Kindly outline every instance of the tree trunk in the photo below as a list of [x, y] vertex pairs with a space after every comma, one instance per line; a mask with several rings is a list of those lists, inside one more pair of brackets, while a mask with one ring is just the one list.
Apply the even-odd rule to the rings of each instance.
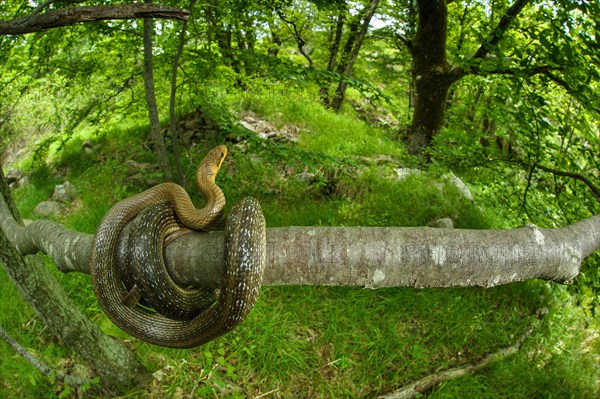
[[444, 121], [446, 102], [450, 86], [454, 83], [455, 79], [451, 73], [452, 69], [446, 58], [447, 24], [447, 6], [445, 0], [417, 0], [418, 18], [417, 31], [412, 50], [416, 92], [416, 96], [412, 122], [409, 134], [408, 151], [413, 154], [418, 154], [431, 143], [432, 139], [440, 130]]
[[[83, 315], [38, 256], [22, 256], [12, 240], [8, 239], [8, 232], [3, 227], [0, 231], [0, 263], [16, 286], [25, 300], [35, 311], [48, 328], [68, 347], [77, 353], [100, 375], [103, 382], [109, 385], [124, 386], [143, 375], [145, 371], [132, 352], [119, 341], [104, 334], [99, 327]], [[9, 190], [0, 167], [0, 213], [12, 219], [11, 213], [5, 201], [11, 202]]]
[[[337, 57], [341, 43], [345, 19], [345, 14], [344, 10], [340, 8], [336, 21], [335, 30], [330, 30], [329, 51], [329, 57], [327, 69], [330, 73], [334, 71], [337, 63]], [[326, 107], [331, 107], [331, 102], [329, 96], [329, 90], [331, 83], [331, 79], [327, 78], [325, 81], [321, 83], [320, 92], [320, 96], [321, 100]]]
[[[343, 63], [343, 70], [339, 72], [348, 77], [352, 76], [355, 63], [369, 28], [370, 22], [379, 4], [379, 0], [372, 0], [370, 4], [364, 9], [364, 18], [361, 27], [356, 36], [351, 47], [351, 49], [347, 55]], [[339, 112], [345, 98], [345, 94], [347, 87], [347, 82], [341, 81], [337, 86], [334, 97], [331, 103], [334, 110]]]
[[[447, 0], [417, 0], [418, 18], [416, 37], [412, 45], [411, 51], [413, 58], [416, 94], [415, 106], [408, 141], [408, 151], [413, 154], [418, 154], [431, 144], [433, 137], [438, 134], [443, 125], [449, 90], [455, 82], [466, 75], [477, 71], [477, 67], [463, 68], [453, 68], [446, 59], [447, 27]], [[492, 48], [497, 45], [512, 22], [530, 2], [530, 0], [517, 0], [507, 10], [496, 27], [471, 58], [469, 65], [475, 65], [487, 56]]]
[[[176, 175], [175, 179], [178, 184], [182, 186], [185, 186], [184, 178], [181, 163], [179, 142], [180, 136], [180, 132], [177, 126], [177, 121], [175, 109], [177, 86], [177, 74], [179, 66], [179, 62], [184, 49], [186, 32], [187, 32], [188, 22], [187, 20], [183, 22], [181, 29], [178, 46], [173, 62], [171, 82], [171, 88], [169, 108], [170, 122], [170, 128], [172, 136], [172, 146], [174, 161], [176, 168]], [[190, 0], [189, 9], [192, 10], [197, 0]]]
[[[164, 175], [166, 180], [171, 181], [172, 177], [164, 139], [161, 133], [160, 123], [155, 93], [155, 87], [153, 73], [153, 53], [152, 49], [153, 43], [153, 20], [150, 18], [144, 18], [143, 22], [144, 28], [143, 42], [144, 52], [144, 82], [150, 125], [150, 135], [153, 142], [158, 159], [159, 165]], [[152, 0], [146, 0], [148, 4]]]

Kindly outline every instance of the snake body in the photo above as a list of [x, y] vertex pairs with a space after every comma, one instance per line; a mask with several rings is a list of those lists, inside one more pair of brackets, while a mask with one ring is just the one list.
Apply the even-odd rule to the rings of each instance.
[[178, 348], [188, 348], [203, 344], [229, 331], [242, 321], [250, 311], [257, 298], [265, 261], [265, 221], [258, 201], [248, 196], [232, 208], [225, 227], [225, 249], [224, 258], [225, 268], [217, 301], [189, 320], [177, 320], [139, 306], [130, 306], [122, 301], [130, 291], [122, 282], [117, 260], [119, 236], [125, 225], [146, 207], [157, 204], [168, 204], [173, 206], [178, 217], [184, 225], [196, 229], [206, 227], [222, 215], [225, 197], [213, 181], [226, 153], [225, 146], [219, 146], [209, 153], [198, 169], [196, 182], [207, 199], [207, 205], [200, 210], [194, 208], [185, 190], [179, 186], [171, 183], [160, 184], [142, 193], [119, 202], [109, 210], [98, 227], [92, 248], [91, 269], [93, 287], [101, 307], [115, 324], [131, 335], [157, 345]]
[[125, 266], [130, 274], [130, 285], [140, 292], [135, 294], [140, 296], [144, 305], [154, 308], [159, 313], [172, 319], [183, 320], [193, 318], [217, 299], [216, 290], [211, 288], [183, 288], [173, 281], [167, 270], [163, 257], [166, 238], [178, 233], [184, 230], [175, 215], [172, 207], [167, 204], [158, 204], [144, 210], [131, 223], [132, 234], [126, 242], [128, 247], [124, 249], [119, 248], [120, 253], [126, 253]]

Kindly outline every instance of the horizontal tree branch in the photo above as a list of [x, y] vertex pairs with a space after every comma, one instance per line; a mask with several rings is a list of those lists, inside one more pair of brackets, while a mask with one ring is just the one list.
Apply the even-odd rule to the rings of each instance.
[[61, 27], [83, 22], [90, 22], [104, 20], [124, 19], [147, 18], [160, 18], [186, 20], [189, 15], [189, 11], [178, 8], [151, 4], [122, 4], [120, 5], [90, 6], [85, 6], [50, 10], [42, 14], [36, 14], [28, 15], [7, 21], [0, 21], [0, 35], [16, 35], [44, 31], [52, 28]]
[[[549, 77], [552, 76], [550, 80], [559, 79], [550, 73], [554, 71], [561, 71], [563, 67], [557, 66], [542, 65], [536, 66], [532, 66], [528, 68], [504, 68], [486, 69], [482, 70], [480, 64], [474, 64], [466, 66], [458, 66], [453, 68], [450, 73], [455, 81], [467, 75], [480, 75], [484, 76], [489, 75], [499, 75], [522, 76], [530, 77], [542, 74]], [[562, 83], [566, 85], [566, 81]]]
[[[474, 230], [388, 227], [303, 227], [269, 228], [267, 232], [267, 262], [263, 284], [268, 285], [341, 285], [373, 288], [392, 287], [458, 287], [475, 286], [490, 287], [517, 281], [540, 279], [564, 282], [577, 277], [583, 259], [600, 248], [600, 216], [596, 215], [564, 228], [542, 229], [532, 226], [506, 230]], [[7, 212], [6, 206], [3, 202], [0, 206], [0, 226], [21, 253], [33, 253], [41, 250], [49, 254], [63, 272], [75, 271], [89, 273], [89, 259], [93, 235], [78, 233], [51, 221], [37, 221], [25, 228], [17, 224]], [[187, 234], [168, 245], [165, 251], [166, 265], [175, 282], [183, 285], [219, 287], [223, 264], [224, 235], [222, 231]]]

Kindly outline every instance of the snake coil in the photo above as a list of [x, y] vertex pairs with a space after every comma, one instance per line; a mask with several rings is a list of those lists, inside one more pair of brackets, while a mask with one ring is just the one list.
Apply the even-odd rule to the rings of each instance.
[[[173, 207], [178, 218], [185, 226], [196, 230], [206, 228], [222, 215], [225, 199], [221, 191], [213, 181], [227, 152], [225, 146], [218, 146], [209, 153], [199, 166], [196, 178], [198, 186], [207, 199], [207, 205], [199, 210], [194, 207], [184, 189], [176, 184], [164, 183], [118, 203], [109, 210], [100, 223], [94, 239], [90, 267], [94, 291], [103, 310], [116, 325], [132, 336], [157, 345], [176, 348], [188, 348], [200, 345], [227, 333], [244, 320], [257, 300], [265, 262], [266, 233], [264, 216], [257, 199], [246, 197], [233, 207], [226, 221], [225, 231], [224, 270], [216, 303], [204, 302], [193, 312], [200, 312], [192, 317], [182, 316], [178, 320], [140, 306], [133, 306], [123, 301], [131, 289], [122, 282], [123, 272], [119, 270], [118, 254], [119, 238], [124, 226], [147, 207], [159, 204], [167, 204]], [[174, 226], [167, 220], [167, 229]], [[160, 254], [161, 248], [153, 251]], [[164, 225], [156, 230], [162, 231]]]

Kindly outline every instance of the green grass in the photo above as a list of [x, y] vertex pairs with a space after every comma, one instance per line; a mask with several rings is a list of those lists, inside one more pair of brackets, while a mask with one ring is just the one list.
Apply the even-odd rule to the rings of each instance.
[[[263, 287], [258, 304], [242, 326], [226, 336], [192, 350], [173, 350], [161, 348], [132, 339], [113, 325], [100, 310], [92, 294], [88, 276], [54, 273], [83, 311], [109, 333], [130, 342], [131, 347], [155, 377], [147, 386], [133, 388], [121, 397], [136, 398], [194, 397], [254, 397], [271, 391], [271, 397], [376, 397], [431, 373], [472, 362], [513, 343], [534, 323], [539, 324], [520, 352], [475, 375], [444, 384], [429, 395], [434, 398], [476, 397], [491, 398], [595, 397], [598, 393], [600, 340], [594, 330], [599, 324], [577, 306], [564, 287], [540, 282], [527, 282], [489, 289], [413, 289], [403, 288], [372, 290], [343, 287]], [[272, 118], [274, 123], [304, 123], [299, 146], [250, 139], [245, 149], [233, 146], [217, 180], [226, 193], [229, 205], [247, 194], [259, 198], [269, 226], [312, 225], [419, 226], [441, 217], [451, 217], [459, 228], [494, 228], [488, 212], [465, 199], [451, 186], [440, 182], [439, 173], [426, 173], [399, 181], [387, 178], [390, 170], [361, 163], [359, 155], [389, 154], [401, 160], [405, 152], [381, 132], [353, 120], [307, 105], [303, 98], [289, 99], [280, 109], [281, 94], [269, 104], [264, 93], [251, 98], [253, 110]], [[102, 148], [92, 155], [78, 151], [79, 139], [73, 139], [54, 157], [51, 165], [36, 168], [29, 186], [14, 192], [22, 213], [29, 218], [36, 203], [49, 197], [55, 184], [66, 178], [78, 187], [81, 198], [70, 206], [62, 221], [73, 229], [91, 233], [111, 204], [146, 187], [122, 184], [131, 172], [126, 161], [153, 162], [153, 157], [143, 146], [143, 127], [133, 126], [122, 130], [114, 129], [87, 136]], [[18, 341], [54, 367], [74, 355], [52, 337], [21, 299], [4, 274], [0, 272], [0, 322]], [[3, 343], [0, 347], [0, 397], [58, 397], [66, 391], [42, 376]], [[205, 143], [190, 150], [190, 158], [198, 161], [213, 143]], [[550, 309], [549, 315], [538, 322], [534, 315], [541, 306]], [[344, 134], [353, 139], [337, 146]], [[301, 178], [303, 172], [313, 173], [313, 179]], [[59, 177], [53, 172], [57, 170], [66, 171]], [[202, 204], [197, 193], [193, 199]]]
[[256, 91], [246, 92], [242, 95], [237, 93], [229, 99], [230, 104], [240, 112], [250, 109], [266, 117], [277, 126], [290, 125], [297, 126], [300, 130], [300, 136], [299, 147], [309, 152], [320, 153], [333, 156], [363, 156], [386, 155], [399, 158], [407, 156], [403, 148], [382, 129], [373, 127], [366, 123], [357, 119], [325, 109], [314, 101], [310, 88], [294, 87], [294, 95], [290, 97], [290, 87], [279, 84], [274, 84]]

